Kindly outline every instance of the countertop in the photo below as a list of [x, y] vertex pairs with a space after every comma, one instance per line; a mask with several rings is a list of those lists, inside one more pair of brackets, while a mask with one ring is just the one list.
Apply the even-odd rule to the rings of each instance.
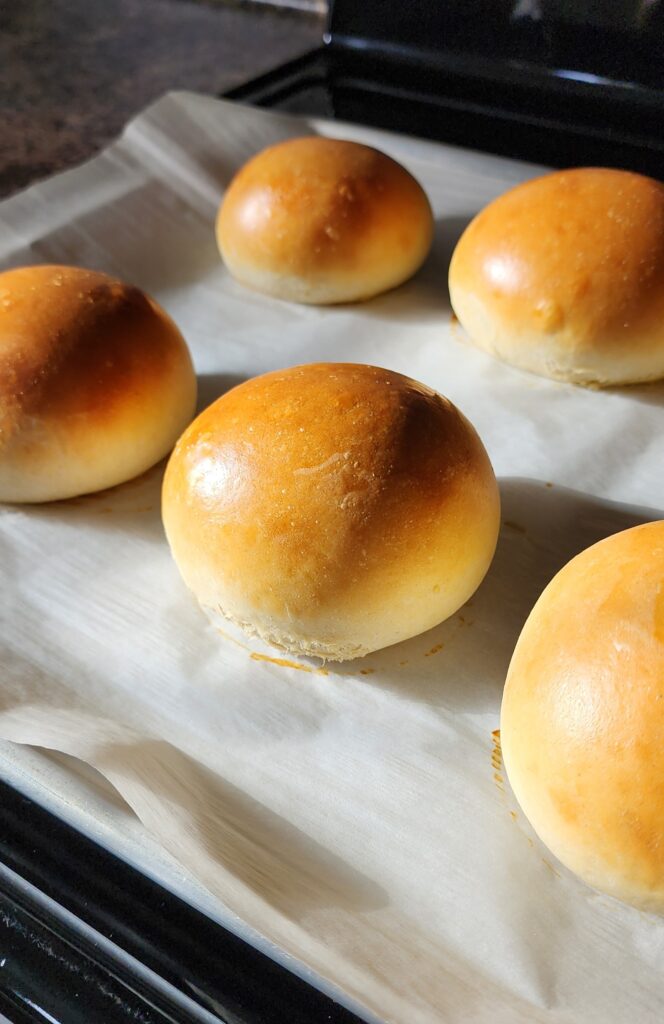
[[183, 88], [217, 95], [319, 44], [325, 24], [321, 16], [255, 4], [220, 3], [201, 0], [21, 0], [0, 0], [0, 196], [5, 196], [55, 172], [85, 161], [119, 133], [128, 120], [146, 105], [170, 89]]

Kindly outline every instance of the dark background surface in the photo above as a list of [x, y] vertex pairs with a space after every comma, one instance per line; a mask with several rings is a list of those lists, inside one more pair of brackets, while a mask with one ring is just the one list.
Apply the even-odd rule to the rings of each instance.
[[126, 122], [154, 99], [171, 89], [180, 88], [218, 94], [319, 44], [325, 23], [321, 16], [263, 5], [208, 3], [198, 0], [0, 0], [0, 196], [5, 196], [55, 172], [84, 161], [119, 134]]
[[[331, 27], [334, 53], [301, 70], [299, 84], [289, 97], [267, 98], [268, 105], [364, 122], [556, 166], [595, 163], [626, 167], [664, 178], [664, 0], [427, 0], [335, 0]], [[282, 8], [253, 0], [0, 0], [0, 198], [91, 156], [119, 134], [126, 122], [161, 94], [177, 87], [220, 95], [320, 45], [325, 27], [325, 15]], [[433, 98], [416, 112], [406, 94]], [[281, 2], [325, 7], [324, 0], [277, 0]]]

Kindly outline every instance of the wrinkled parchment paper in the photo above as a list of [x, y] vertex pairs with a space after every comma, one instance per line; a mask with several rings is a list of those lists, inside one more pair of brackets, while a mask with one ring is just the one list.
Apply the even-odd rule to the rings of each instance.
[[[508, 790], [495, 737], [504, 675], [519, 629], [545, 583], [574, 553], [605, 535], [660, 515], [664, 506], [664, 385], [590, 392], [524, 375], [469, 347], [450, 319], [445, 277], [451, 248], [467, 220], [489, 200], [538, 168], [348, 125], [301, 120], [180, 92], [163, 98], [131, 124], [120, 141], [88, 164], [0, 204], [0, 265], [67, 261], [106, 270], [148, 289], [173, 315], [189, 341], [200, 378], [201, 406], [247, 376], [298, 362], [335, 359], [377, 363], [423, 380], [455, 401], [483, 436], [502, 486], [503, 525], [495, 561], [481, 589], [458, 615], [427, 634], [354, 663], [326, 667], [304, 661], [295, 667], [264, 659], [279, 653], [215, 632], [184, 588], [165, 544], [158, 508], [162, 466], [114, 491], [40, 507], [3, 507], [0, 516], [0, 585], [2, 596], [0, 731], [5, 776], [215, 917], [275, 952], [368, 1019], [411, 1024], [445, 1022], [660, 1022], [664, 1017], [664, 923], [593, 892], [558, 865], [533, 835]], [[296, 307], [246, 291], [229, 278], [217, 255], [212, 224], [220, 196], [239, 164], [268, 143], [306, 131], [351, 137], [377, 145], [407, 164], [428, 191], [438, 220], [434, 253], [412, 283], [366, 304], [328, 309]], [[16, 742], [56, 750], [57, 759]]]

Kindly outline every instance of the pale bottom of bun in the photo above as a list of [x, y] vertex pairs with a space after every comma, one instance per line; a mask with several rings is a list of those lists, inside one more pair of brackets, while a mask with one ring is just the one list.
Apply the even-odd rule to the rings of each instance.
[[[244, 633], [290, 654], [338, 662], [359, 658], [421, 635], [449, 618], [471, 597], [481, 582], [491, 562], [497, 537], [499, 509], [497, 495], [489, 495], [485, 507], [478, 512], [478, 520], [463, 538], [451, 542], [451, 554], [433, 534], [430, 545], [441, 544], [440, 559], [434, 562], [425, 553], [423, 562], [414, 553], [410, 564], [406, 563], [386, 574], [381, 563], [358, 590], [336, 594], [336, 600], [309, 601], [297, 615], [289, 611], [286, 594], [277, 603], [278, 613], [267, 611], [266, 604], [273, 603], [274, 586], [264, 584], [260, 596], [239, 593], [210, 564], [203, 548], [196, 550], [192, 559], [190, 537], [180, 535], [174, 548], [175, 533], [186, 526], [186, 515], [178, 524], [167, 516], [165, 522], [171, 548], [185, 581], [212, 623], [222, 632], [229, 622]], [[473, 515], [472, 509], [466, 509], [468, 517]]]
[[226, 613], [219, 609], [200, 604], [213, 625], [223, 632], [230, 622], [248, 637], [257, 637], [265, 643], [279, 650], [293, 655], [318, 658], [324, 661], [345, 661], [366, 656], [374, 649], [351, 643], [346, 644], [334, 643], [323, 640], [315, 640], [292, 632], [288, 633], [275, 627], [262, 627]]
[[271, 646], [294, 655], [312, 657], [338, 662], [359, 658], [418, 636], [449, 618], [471, 597], [484, 576], [493, 554], [495, 541], [486, 548], [485, 557], [469, 563], [451, 584], [447, 592], [431, 595], [429, 599], [403, 600], [403, 595], [395, 592], [391, 603], [385, 608], [365, 608], [361, 614], [322, 612], [304, 621], [276, 619], [249, 610], [229, 612], [221, 603], [199, 598], [199, 604], [214, 625], [223, 630], [224, 624], [231, 623], [246, 635], [256, 637]]
[[119, 460], [115, 466], [100, 459], [100, 463], [72, 460], [64, 453], [61, 458], [51, 458], [49, 468], [33, 475], [11, 466], [0, 466], [0, 503], [37, 504], [67, 499], [108, 489], [133, 479], [161, 461], [169, 453], [178, 435], [167, 442], [136, 453], [135, 457]]
[[[136, 416], [127, 416], [123, 421], [109, 424], [105, 430], [97, 425], [88, 429], [83, 425], [74, 430], [66, 420], [48, 425], [36, 421], [0, 453], [0, 503], [42, 503], [66, 499], [116, 486], [142, 474], [166, 456], [193, 415], [196, 392], [194, 378], [183, 380], [178, 388], [179, 394], [168, 397], [159, 394], [139, 408]], [[161, 408], [149, 408], [161, 403]]]
[[462, 291], [451, 287], [452, 307], [469, 340], [487, 353], [514, 367], [547, 378], [592, 388], [598, 388], [652, 382], [664, 378], [664, 339], [658, 351], [639, 350], [633, 343], [626, 343], [622, 352], [612, 343], [613, 351], [602, 350], [598, 343], [594, 351], [574, 340], [567, 332], [536, 333], [526, 336], [502, 324], [486, 310], [485, 306], [476, 296]]
[[331, 274], [306, 277], [231, 265], [226, 261], [232, 274], [242, 285], [285, 301], [313, 305], [333, 305], [367, 300], [404, 283], [418, 270], [423, 260], [423, 256], [407, 266], [368, 278], [360, 272], [350, 275]]

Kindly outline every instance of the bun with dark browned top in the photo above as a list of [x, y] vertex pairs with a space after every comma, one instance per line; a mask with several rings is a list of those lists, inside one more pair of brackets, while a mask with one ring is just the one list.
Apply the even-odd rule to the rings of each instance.
[[113, 486], [143, 472], [167, 454], [194, 413], [196, 384], [188, 348], [174, 323], [159, 306], [139, 290], [99, 272], [64, 266], [33, 266], [0, 273], [0, 501], [39, 502], [60, 499]]
[[172, 552], [186, 583], [213, 618], [228, 619], [286, 651], [339, 660], [360, 656], [425, 631], [453, 613], [476, 590], [492, 559], [499, 525], [499, 491], [486, 451], [472, 426], [452, 403], [422, 384], [388, 370], [356, 364], [312, 364], [266, 374], [235, 387], [201, 414], [179, 440], [168, 465], [163, 488], [163, 519]]

